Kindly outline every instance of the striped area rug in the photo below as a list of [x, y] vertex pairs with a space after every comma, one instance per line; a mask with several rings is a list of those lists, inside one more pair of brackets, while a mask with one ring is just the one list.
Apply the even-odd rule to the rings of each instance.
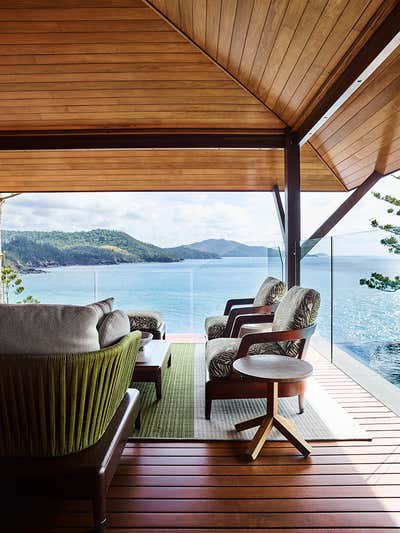
[[[235, 400], [213, 401], [211, 421], [204, 419], [205, 364], [204, 344], [171, 344], [172, 358], [172, 366], [163, 371], [163, 396], [160, 402], [156, 400], [154, 383], [135, 383], [131, 385], [140, 390], [142, 399], [141, 429], [134, 431], [132, 438], [219, 440], [251, 440], [256, 429], [237, 433], [233, 426], [236, 423], [265, 413], [265, 400]], [[297, 411], [297, 398], [279, 399], [279, 413], [293, 421], [299, 433], [307, 440], [369, 440], [368, 435], [347, 412], [338, 405], [315, 380], [310, 378], [304, 413], [300, 416]], [[285, 440], [275, 428], [268, 440]]]

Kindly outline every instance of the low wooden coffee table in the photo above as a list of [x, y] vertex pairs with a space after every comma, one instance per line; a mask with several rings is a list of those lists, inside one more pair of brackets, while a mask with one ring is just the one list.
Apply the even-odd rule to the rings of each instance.
[[143, 382], [154, 382], [155, 384], [157, 400], [160, 400], [162, 396], [162, 374], [163, 368], [171, 366], [171, 359], [170, 342], [163, 340], [153, 340], [145, 346], [145, 361], [137, 361], [133, 373], [132, 381]]
[[283, 382], [293, 382], [302, 381], [312, 375], [313, 369], [312, 365], [305, 361], [295, 358], [277, 355], [264, 355], [259, 356], [247, 356], [236, 360], [233, 365], [234, 369], [243, 375], [265, 381], [268, 388], [267, 405], [267, 414], [235, 425], [237, 432], [259, 426], [257, 432], [249, 446], [248, 453], [252, 459], [256, 459], [273, 427], [277, 428], [305, 457], [310, 454], [312, 447], [306, 441], [296, 434], [293, 422], [278, 414], [278, 383]]

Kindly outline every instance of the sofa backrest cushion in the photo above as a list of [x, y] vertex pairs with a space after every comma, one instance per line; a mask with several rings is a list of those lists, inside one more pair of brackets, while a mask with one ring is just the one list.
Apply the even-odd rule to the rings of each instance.
[[128, 315], [124, 312], [120, 310], [115, 310], [105, 316], [98, 329], [100, 347], [103, 348], [110, 346], [118, 342], [122, 338], [130, 333], [130, 323]]
[[87, 305], [87, 307], [94, 309], [96, 311], [98, 318], [98, 328], [105, 316], [113, 310], [113, 308], [114, 298], [110, 297], [110, 298]]
[[33, 355], [66, 354], [97, 351], [100, 347], [97, 328], [98, 314], [94, 309], [83, 306], [32, 304], [23, 305], [17, 304], [0, 304], [0, 354], [14, 355], [27, 354]]

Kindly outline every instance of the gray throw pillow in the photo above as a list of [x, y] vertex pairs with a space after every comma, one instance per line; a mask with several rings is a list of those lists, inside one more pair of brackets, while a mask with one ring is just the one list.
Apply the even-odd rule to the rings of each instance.
[[0, 355], [19, 355], [23, 354], [30, 355], [66, 354], [98, 351], [100, 347], [97, 328], [98, 319], [96, 310], [83, 306], [31, 304], [25, 305], [0, 304]]
[[114, 299], [115, 298], [111, 297], [110, 298], [90, 304], [87, 305], [88, 308], [94, 309], [97, 314], [98, 318], [98, 328], [104, 318], [108, 313], [112, 312], [113, 308]]
[[105, 316], [98, 329], [99, 337], [100, 347], [103, 348], [116, 344], [119, 340], [130, 333], [130, 324], [128, 316], [126, 313], [120, 310], [115, 310]]

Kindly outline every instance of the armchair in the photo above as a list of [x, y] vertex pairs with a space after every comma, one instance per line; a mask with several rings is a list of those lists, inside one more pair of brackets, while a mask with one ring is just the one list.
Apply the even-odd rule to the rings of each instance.
[[[206, 343], [206, 378], [205, 401], [205, 419], [210, 419], [213, 400], [244, 398], [266, 398], [266, 391], [265, 384], [261, 381], [251, 380], [237, 374], [233, 369], [234, 360], [245, 355], [264, 354], [273, 354], [304, 358], [306, 354], [310, 339], [315, 330], [315, 325], [320, 303], [320, 295], [316, 290], [297, 287], [292, 287], [283, 298], [276, 310], [274, 315], [240, 315], [235, 318], [230, 338], [221, 338], [210, 340]], [[306, 382], [282, 384], [279, 390], [279, 397], [298, 396], [300, 414], [304, 411], [304, 397]], [[238, 333], [242, 325], [255, 322], [262, 323], [271, 323], [271, 331], [246, 335], [242, 338], [234, 338]]]
[[205, 321], [205, 329], [208, 340], [224, 337], [230, 337], [234, 322], [237, 316], [247, 314], [270, 314], [274, 312], [286, 291], [286, 285], [280, 280], [269, 276], [262, 284], [254, 298], [249, 298], [229, 299], [226, 303], [223, 315], [207, 317]]

